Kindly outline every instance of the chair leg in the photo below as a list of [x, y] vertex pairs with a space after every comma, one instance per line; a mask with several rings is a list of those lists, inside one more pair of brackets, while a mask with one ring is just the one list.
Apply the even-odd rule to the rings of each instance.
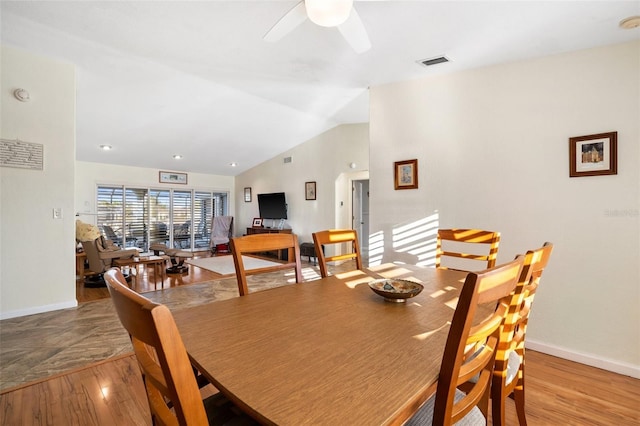
[[480, 399], [478, 403], [478, 407], [487, 421], [489, 413], [490, 397], [491, 397], [490, 392], [490, 387], [487, 387], [487, 388], [483, 395]]
[[491, 399], [491, 406], [492, 422], [493, 426], [505, 426], [506, 422], [505, 415], [505, 401], [507, 396], [505, 395], [503, 390], [496, 392], [492, 392]]
[[514, 391], [513, 396], [520, 426], [525, 426], [527, 425], [525, 413], [525, 398], [524, 383], [518, 385]]

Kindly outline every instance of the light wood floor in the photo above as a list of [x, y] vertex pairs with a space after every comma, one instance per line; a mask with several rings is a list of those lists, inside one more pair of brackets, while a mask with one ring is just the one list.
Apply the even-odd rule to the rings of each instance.
[[[103, 425], [110, 424], [127, 425], [150, 424], [146, 399], [138, 368], [132, 354], [124, 354], [24, 385], [0, 391], [0, 425]], [[530, 425], [640, 425], [640, 380], [635, 379], [536, 352], [530, 350], [527, 354], [527, 418]], [[163, 282], [163, 289], [218, 279], [220, 275], [192, 266], [187, 276], [168, 276]], [[109, 297], [105, 289], [90, 289], [83, 286], [82, 281], [77, 281], [79, 303]], [[153, 270], [146, 270], [138, 280], [138, 291], [143, 292], [153, 290]], [[517, 424], [514, 406], [511, 400], [507, 405], [508, 424]]]
[[[155, 280], [153, 268], [141, 268], [135, 282], [135, 290], [140, 293], [198, 283], [219, 279], [222, 277], [218, 274], [198, 267], [189, 267], [188, 274], [166, 274], [162, 284], [153, 284], [157, 281]], [[76, 294], [78, 303], [82, 303], [107, 298], [109, 297], [108, 291], [106, 287], [98, 288], [91, 288], [85, 287], [83, 279], [76, 279]], [[210, 256], [210, 252], [205, 251], [194, 253], [194, 258], [206, 257]]]
[[[135, 359], [131, 353], [12, 390], [0, 394], [0, 424], [5, 425], [117, 425], [148, 425], [150, 421], [143, 385]], [[529, 351], [527, 355], [527, 417], [529, 425], [640, 425], [640, 381], [630, 378], [535, 352]], [[513, 403], [509, 401], [507, 405], [508, 425], [518, 424]]]

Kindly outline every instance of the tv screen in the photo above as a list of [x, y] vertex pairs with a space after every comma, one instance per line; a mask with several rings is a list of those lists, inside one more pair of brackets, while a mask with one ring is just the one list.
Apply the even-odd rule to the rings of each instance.
[[258, 194], [258, 200], [260, 217], [266, 219], [287, 219], [287, 209], [284, 191], [279, 193]]

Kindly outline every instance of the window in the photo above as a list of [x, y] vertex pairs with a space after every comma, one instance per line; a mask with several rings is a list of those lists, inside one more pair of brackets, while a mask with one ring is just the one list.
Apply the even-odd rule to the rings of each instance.
[[97, 223], [105, 237], [124, 247], [137, 247], [147, 252], [153, 243], [159, 243], [186, 250], [209, 249], [211, 223], [213, 215], [226, 215], [228, 210], [228, 193], [188, 190], [174, 190], [117, 186], [99, 186], [97, 192]]
[[148, 209], [148, 190], [145, 188], [126, 188], [125, 193], [125, 221], [123, 229], [125, 229], [125, 241], [128, 246], [134, 246], [140, 248], [144, 251], [148, 250], [149, 244], [148, 232], [147, 232], [149, 220]]
[[200, 192], [196, 191], [194, 198], [194, 215], [193, 219], [194, 227], [194, 242], [195, 248], [209, 247], [210, 236], [213, 211], [214, 200], [209, 192]]
[[158, 243], [168, 245], [170, 244], [170, 235], [168, 226], [170, 215], [171, 195], [169, 190], [165, 190], [149, 189], [149, 205], [150, 219], [149, 217], [150, 228], [149, 239], [150, 245]]
[[192, 198], [192, 191], [182, 191], [174, 190], [172, 200], [172, 210], [171, 221], [173, 228], [173, 243], [175, 248], [190, 248], [192, 239], [192, 228], [191, 224], [192, 220], [191, 214]]

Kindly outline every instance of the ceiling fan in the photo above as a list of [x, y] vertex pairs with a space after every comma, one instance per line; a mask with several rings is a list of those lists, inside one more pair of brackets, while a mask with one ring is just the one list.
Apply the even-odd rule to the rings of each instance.
[[281, 18], [264, 36], [264, 40], [270, 42], [278, 41], [284, 36], [292, 31], [308, 18], [317, 25], [329, 27], [336, 27], [356, 53], [363, 53], [371, 48], [371, 44], [365, 28], [357, 12], [353, 6], [353, 0], [302, 0]]

